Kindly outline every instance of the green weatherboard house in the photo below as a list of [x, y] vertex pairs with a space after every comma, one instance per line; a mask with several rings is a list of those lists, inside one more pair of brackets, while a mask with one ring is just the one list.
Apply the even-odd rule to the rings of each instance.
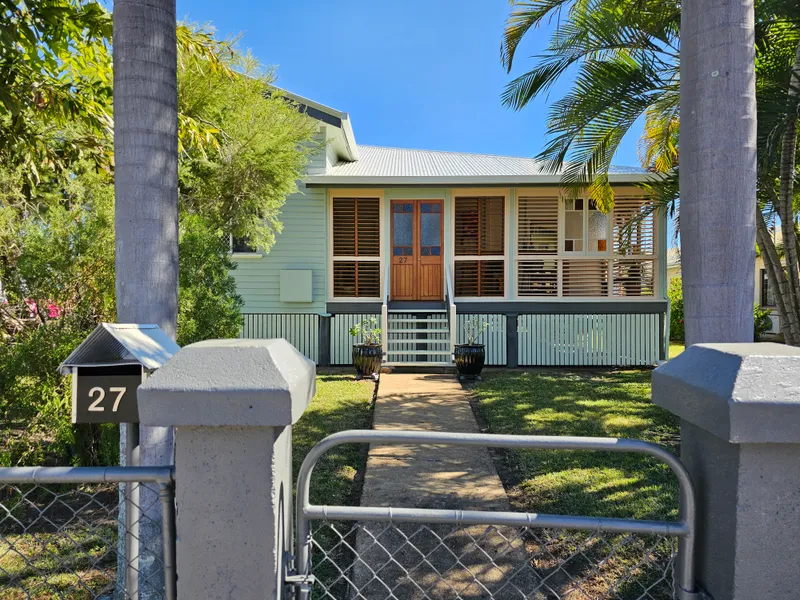
[[288, 198], [282, 212], [283, 230], [269, 253], [262, 253], [234, 240], [232, 250], [239, 267], [233, 273], [245, 302], [242, 336], [252, 338], [284, 337], [320, 365], [350, 364], [353, 340], [347, 330], [364, 317], [376, 316], [382, 330], [386, 364], [450, 365], [453, 344], [463, 342], [464, 323], [475, 316], [490, 325], [482, 335], [488, 365], [652, 365], [666, 357], [666, 215], [648, 212], [649, 200], [640, 186], [650, 175], [640, 168], [614, 168], [609, 175], [617, 196], [612, 214], [601, 213], [590, 196], [570, 200], [559, 190], [559, 175], [544, 172], [540, 161], [526, 158], [357, 145], [348, 115], [293, 94], [284, 93], [319, 124], [318, 137], [328, 141], [326, 149], [313, 159], [298, 192]]

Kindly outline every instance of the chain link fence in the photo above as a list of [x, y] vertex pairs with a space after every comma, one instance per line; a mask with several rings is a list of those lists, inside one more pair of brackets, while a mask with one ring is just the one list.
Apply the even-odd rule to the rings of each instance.
[[[609, 438], [526, 436], [408, 431], [365, 431], [351, 430], [328, 436], [308, 453], [298, 474], [296, 518], [296, 551], [289, 581], [299, 589], [298, 600], [595, 600], [695, 600], [701, 597], [694, 577], [694, 542], [696, 527], [696, 502], [690, 477], [678, 458], [663, 447], [637, 440]], [[348, 443], [470, 446], [564, 450], [589, 450], [645, 454], [666, 463], [679, 483], [680, 510], [676, 521], [656, 521], [578, 515], [574, 516], [501, 511], [371, 506], [322, 506], [310, 504], [310, 478], [316, 461], [331, 448]]]
[[32, 468], [0, 469], [0, 600], [96, 600], [174, 600], [174, 500], [170, 468], [119, 467], [115, 468]]
[[505, 600], [668, 600], [674, 598], [673, 565], [677, 545], [674, 536], [567, 531], [528, 528], [380, 522], [360, 523], [317, 521], [312, 524], [312, 598], [331, 600], [466, 600], [488, 599]]

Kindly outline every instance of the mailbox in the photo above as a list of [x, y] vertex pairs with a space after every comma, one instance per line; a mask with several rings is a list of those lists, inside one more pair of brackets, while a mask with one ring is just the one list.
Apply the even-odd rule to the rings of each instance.
[[118, 324], [102, 323], [80, 344], [60, 366], [61, 374], [72, 374], [72, 423], [138, 423], [137, 388], [149, 374], [164, 364], [181, 348], [156, 325], [144, 324]]

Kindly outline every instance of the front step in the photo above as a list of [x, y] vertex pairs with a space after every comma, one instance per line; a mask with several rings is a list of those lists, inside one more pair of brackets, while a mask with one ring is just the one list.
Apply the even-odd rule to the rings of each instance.
[[438, 367], [451, 366], [450, 330], [447, 311], [439, 308], [430, 308], [408, 309], [393, 308], [388, 310], [388, 329], [386, 333], [387, 345], [386, 366]]

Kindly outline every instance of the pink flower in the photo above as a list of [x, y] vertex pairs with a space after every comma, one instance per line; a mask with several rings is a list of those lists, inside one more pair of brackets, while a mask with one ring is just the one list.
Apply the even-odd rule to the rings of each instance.
[[48, 317], [52, 319], [58, 318], [62, 316], [62, 310], [56, 305], [51, 303], [47, 305], [48, 313]]

